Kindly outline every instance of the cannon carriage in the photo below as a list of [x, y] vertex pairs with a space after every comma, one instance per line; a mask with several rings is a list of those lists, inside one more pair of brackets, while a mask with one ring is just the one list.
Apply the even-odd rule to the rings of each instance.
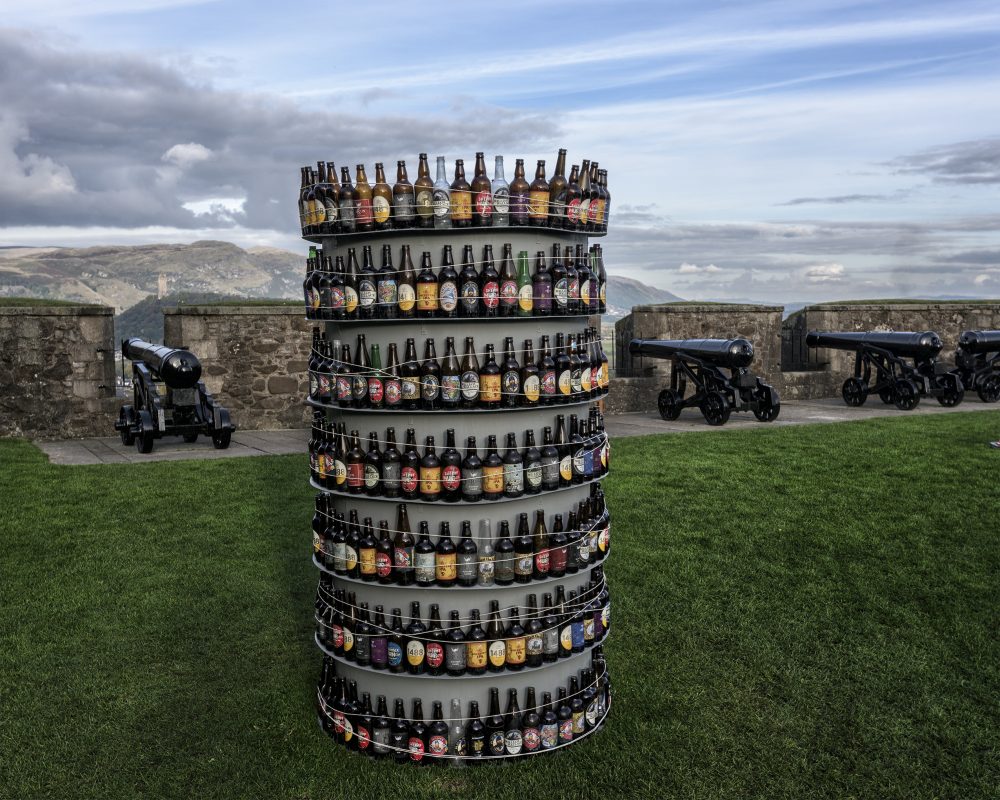
[[[697, 406], [707, 422], [716, 426], [725, 424], [733, 411], [751, 411], [758, 420], [768, 422], [775, 420], [780, 412], [780, 399], [777, 392], [748, 369], [754, 358], [752, 342], [743, 338], [734, 339], [632, 340], [629, 346], [630, 354], [671, 360], [673, 366], [670, 386], [658, 394], [658, 411], [664, 420], [675, 420], [685, 407]], [[689, 380], [693, 385], [695, 393], [685, 398]]]
[[231, 422], [228, 411], [216, 402], [201, 380], [201, 365], [196, 356], [186, 349], [155, 345], [137, 338], [122, 340], [122, 360], [129, 359], [132, 365], [133, 402], [122, 406], [115, 428], [126, 446], [135, 445], [140, 454], [152, 452], [154, 440], [167, 436], [181, 436], [185, 442], [194, 443], [200, 435], [210, 436], [216, 449], [227, 449], [236, 426]]
[[967, 390], [975, 390], [982, 401], [986, 403], [994, 403], [1000, 400], [1000, 331], [964, 331], [959, 338], [958, 348], [955, 354], [956, 372]]
[[806, 339], [807, 345], [855, 352], [854, 375], [846, 379], [842, 387], [842, 397], [848, 406], [862, 406], [871, 393], [876, 393], [884, 404], [894, 404], [899, 410], [911, 410], [919, 404], [921, 397], [934, 396], [942, 406], [957, 406], [964, 398], [964, 385], [960, 376], [936, 358], [943, 346], [940, 336], [931, 331], [919, 332], [832, 332], [810, 331]]

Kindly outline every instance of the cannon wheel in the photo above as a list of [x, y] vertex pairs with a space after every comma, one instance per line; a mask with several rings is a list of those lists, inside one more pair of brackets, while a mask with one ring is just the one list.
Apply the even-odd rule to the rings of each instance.
[[716, 391], [708, 391], [700, 405], [700, 409], [705, 419], [709, 425], [716, 426], [724, 425], [729, 419], [731, 412], [731, 408], [724, 394]]
[[939, 404], [945, 407], [953, 407], [959, 405], [962, 401], [964, 397], [964, 388], [958, 378], [954, 375], [946, 376], [949, 384], [937, 398]]
[[152, 453], [154, 438], [154, 428], [151, 415], [147, 410], [144, 409], [138, 412], [139, 428], [139, 432], [135, 439], [135, 445], [138, 452], [144, 454]]
[[672, 421], [677, 419], [681, 410], [679, 403], [680, 399], [676, 392], [670, 389], [663, 389], [658, 396], [658, 408], [661, 418], [666, 421]]
[[893, 404], [895, 401], [895, 393], [893, 385], [888, 385], [881, 388], [878, 393], [880, 399], [884, 404], [889, 405]]
[[986, 378], [977, 389], [977, 393], [983, 403], [996, 403], [1000, 398], [1000, 374], [993, 374]]
[[131, 405], [125, 404], [120, 410], [119, 418], [120, 432], [121, 439], [124, 446], [129, 447], [133, 445], [135, 440], [135, 435], [132, 429], [135, 418], [134, 410]]
[[763, 393], [754, 407], [753, 412], [758, 421], [765, 422], [772, 422], [778, 417], [780, 410], [780, 401], [776, 402], [772, 402], [768, 393]]
[[182, 438], [185, 443], [195, 443], [198, 439], [199, 435], [196, 431], [195, 433], [183, 434]]
[[919, 390], [916, 384], [911, 380], [905, 378], [901, 378], [896, 381], [894, 390], [895, 396], [895, 404], [898, 409], [906, 411], [912, 410], [919, 404], [920, 398]]
[[231, 438], [231, 430], [225, 430], [217, 431], [212, 434], [212, 441], [215, 448], [220, 450], [229, 448]]
[[842, 387], [842, 396], [845, 402], [849, 406], [857, 407], [864, 404], [868, 395], [868, 385], [855, 377], [851, 377], [846, 380]]

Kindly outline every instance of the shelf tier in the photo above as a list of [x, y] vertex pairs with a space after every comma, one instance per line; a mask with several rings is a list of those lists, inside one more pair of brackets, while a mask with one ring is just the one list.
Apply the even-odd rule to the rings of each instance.
[[414, 415], [418, 417], [430, 416], [463, 415], [504, 414], [510, 412], [525, 412], [543, 410], [548, 410], [552, 413], [560, 413], [560, 409], [565, 409], [589, 405], [597, 402], [607, 397], [607, 392], [594, 398], [586, 398], [563, 404], [527, 406], [520, 406], [512, 408], [486, 409], [475, 408], [471, 409], [443, 409], [432, 411], [419, 409], [415, 410], [400, 408], [385, 408], [381, 409], [344, 407], [334, 404], [320, 402], [307, 397], [305, 404], [314, 408], [351, 414], [364, 413], [371, 413], [397, 415]]
[[[376, 241], [381, 244], [383, 240], [391, 240], [395, 243], [408, 238], [421, 239], [425, 237], [444, 240], [450, 237], [461, 239], [464, 246], [467, 236], [474, 234], [500, 237], [501, 241], [511, 241], [516, 256], [517, 247], [515, 240], [540, 240], [544, 237], [550, 237], [551, 241], [559, 240], [569, 244], [581, 243], [586, 244], [589, 238], [603, 238], [607, 232], [594, 232], [570, 231], [556, 228], [525, 226], [491, 226], [487, 227], [446, 228], [412, 228], [346, 233], [313, 234], [302, 236], [305, 241], [318, 244], [328, 244], [332, 241], [347, 246], [361, 246]], [[495, 248], [494, 256], [499, 260], [501, 252]], [[456, 252], [456, 262], [460, 254]]]
[[384, 326], [431, 323], [431, 325], [465, 323], [474, 325], [484, 323], [522, 323], [557, 321], [577, 321], [586, 320], [592, 325], [599, 325], [601, 314], [575, 314], [571, 315], [557, 315], [521, 317], [517, 316], [507, 317], [482, 317], [468, 318], [464, 317], [450, 318], [438, 317], [420, 318], [366, 319], [317, 319], [306, 317], [307, 321], [315, 324], [326, 323], [334, 324], [338, 326]]

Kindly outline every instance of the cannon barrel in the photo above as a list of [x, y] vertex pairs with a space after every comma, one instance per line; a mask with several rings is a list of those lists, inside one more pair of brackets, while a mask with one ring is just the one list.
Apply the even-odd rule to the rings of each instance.
[[123, 356], [133, 361], [141, 361], [157, 373], [170, 388], [181, 389], [195, 387], [201, 376], [201, 364], [197, 357], [187, 350], [155, 345], [137, 338], [128, 338], [121, 343]]
[[732, 339], [695, 339], [671, 340], [633, 339], [629, 345], [629, 354], [640, 355], [664, 359], [680, 356], [688, 356], [708, 361], [718, 366], [733, 368], [748, 367], [753, 362], [754, 352], [752, 343], [743, 337]]
[[937, 355], [942, 348], [943, 344], [939, 336], [932, 331], [918, 332], [834, 332], [810, 331], [807, 335], [806, 342], [809, 347], [822, 347], [843, 350], [856, 350], [865, 346], [879, 348], [890, 352], [898, 356], [924, 359]]
[[960, 336], [958, 345], [959, 349], [968, 353], [983, 353], [987, 352], [1000, 351], [1000, 331], [964, 331]]

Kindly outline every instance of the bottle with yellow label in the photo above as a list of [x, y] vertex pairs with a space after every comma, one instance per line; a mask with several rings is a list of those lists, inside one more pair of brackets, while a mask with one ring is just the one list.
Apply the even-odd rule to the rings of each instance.
[[487, 669], [491, 672], [501, 672], [506, 666], [506, 646], [505, 631], [500, 617], [499, 604], [498, 600], [490, 600], [489, 620], [486, 631], [488, 646], [487, 652], [488, 658]]
[[470, 612], [471, 620], [471, 626], [465, 636], [466, 642], [466, 672], [471, 675], [480, 675], [486, 671], [488, 657], [487, 653], [488, 649], [487, 636], [481, 624], [480, 613], [479, 609], [474, 609]]
[[524, 317], [529, 317], [533, 315], [534, 304], [533, 295], [533, 284], [528, 265], [528, 251], [524, 250], [518, 252], [517, 286], [518, 302], [515, 316]]
[[420, 490], [421, 499], [428, 501], [434, 501], [440, 497], [441, 489], [441, 466], [440, 461], [436, 454], [434, 436], [428, 435], [425, 440], [425, 453], [421, 461], [419, 470]]
[[414, 675], [422, 674], [425, 670], [425, 655], [426, 651], [424, 639], [427, 629], [421, 620], [420, 605], [419, 601], [412, 601], [411, 606], [411, 621], [405, 629], [405, 659], [408, 673]]
[[431, 318], [437, 316], [439, 305], [439, 290], [438, 279], [433, 271], [431, 263], [431, 254], [425, 250], [422, 255], [421, 269], [417, 277], [416, 291], [417, 295], [416, 304], [418, 317], [425, 318]]
[[376, 172], [376, 182], [372, 190], [373, 219], [375, 230], [381, 231], [389, 228], [392, 209], [393, 192], [386, 180], [383, 165], [380, 161], [375, 164]]
[[501, 400], [501, 371], [496, 359], [494, 345], [491, 343], [486, 346], [486, 354], [479, 378], [479, 397], [480, 407], [486, 409], [494, 409], [499, 408]]
[[510, 609], [509, 615], [510, 619], [506, 632], [506, 665], [508, 669], [517, 671], [524, 668], [526, 657], [526, 642], [525, 631], [520, 621], [517, 608]]
[[497, 435], [489, 435], [487, 439], [487, 453], [482, 462], [483, 484], [483, 498], [487, 500], [496, 500], [503, 496], [504, 488], [504, 468], [503, 461], [497, 451]]
[[522, 393], [521, 402], [526, 406], [538, 406], [541, 394], [541, 380], [538, 366], [535, 361], [532, 339], [524, 339], [523, 355], [520, 380]]
[[450, 198], [449, 196], [452, 226], [457, 228], [468, 227], [472, 226], [472, 195], [471, 186], [465, 176], [464, 163], [463, 159], [456, 159], [454, 179], [450, 187]]
[[410, 253], [410, 245], [403, 245], [401, 251], [401, 268], [397, 289], [397, 299], [398, 317], [406, 319], [411, 318], [415, 315], [416, 297], [416, 274]]
[[529, 186], [529, 225], [537, 227], [547, 227], [549, 223], [549, 213], [550, 187], [545, 175], [545, 160], [537, 160], [535, 180]]

